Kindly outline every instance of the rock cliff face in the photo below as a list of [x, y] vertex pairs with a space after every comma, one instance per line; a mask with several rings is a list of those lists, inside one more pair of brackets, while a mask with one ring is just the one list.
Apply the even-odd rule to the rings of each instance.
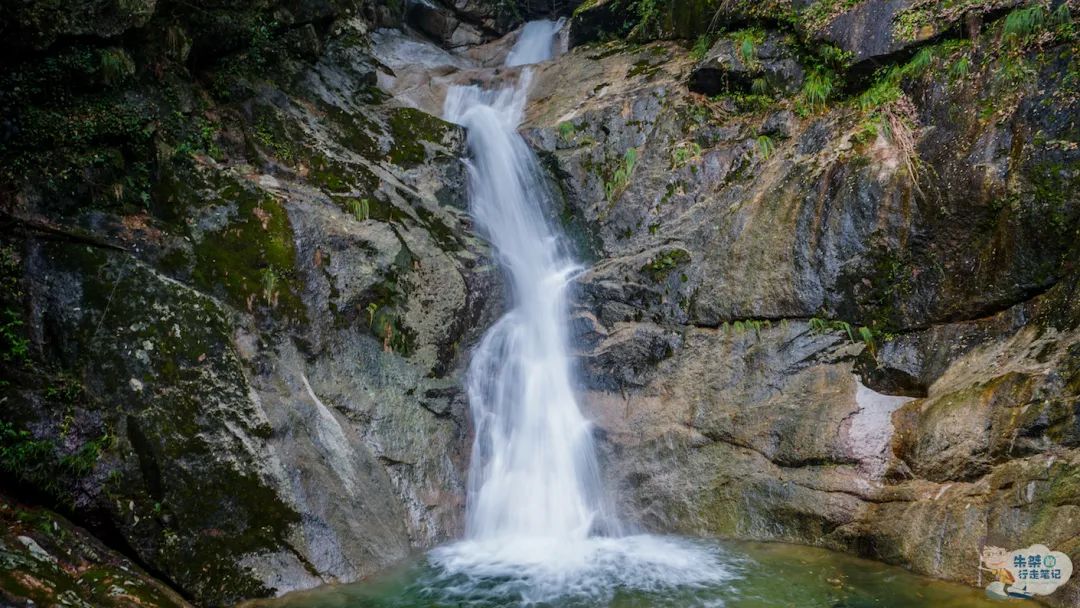
[[[0, 578], [5, 602], [45, 604], [64, 593], [96, 606], [132, 595], [151, 605], [217, 605], [365, 575], [460, 532], [470, 433], [460, 378], [469, 348], [502, 308], [500, 279], [466, 214], [462, 131], [436, 118], [442, 86], [495, 57], [491, 42], [525, 18], [573, 11], [573, 3], [290, 1], [86, 1], [65, 4], [31, 0], [0, 16], [0, 110], [0, 312], [0, 470], [4, 473], [2, 519], [18, 522], [0, 540], [0, 558], [18, 574]], [[925, 574], [976, 583], [979, 546], [1050, 545], [1080, 561], [1080, 82], [1074, 7], [1058, 2], [633, 2], [600, 0], [579, 6], [568, 24], [571, 52], [537, 70], [524, 130], [564, 195], [558, 218], [591, 268], [579, 281], [573, 314], [586, 406], [597, 422], [612, 491], [627, 514], [649, 529], [819, 545], [900, 564]], [[1051, 597], [1058, 607], [1080, 604], [1080, 580]], [[85, 564], [100, 564], [101, 579], [72, 579]]]
[[[594, 264], [581, 281], [575, 317], [588, 404], [605, 442], [612, 490], [648, 529], [815, 544], [900, 564], [929, 575], [976, 583], [980, 546], [1022, 547], [1043, 541], [1079, 558], [1080, 404], [1076, 237], [1080, 218], [1076, 25], [1058, 4], [1009, 11], [1013, 5], [977, 3], [938, 15], [931, 4], [865, 1], [729, 15], [739, 3], [724, 3], [709, 32], [691, 42], [649, 42], [687, 36], [664, 10], [628, 28], [631, 42], [588, 42], [540, 71], [526, 130], [564, 188], [563, 220]], [[582, 8], [569, 26], [581, 44], [590, 26], [602, 2]], [[1080, 586], [1075, 581], [1048, 600], [1059, 607], [1080, 603]], [[1026, 29], [1016, 24], [1032, 14], [1041, 25]], [[914, 17], [927, 23], [909, 32]]]
[[[371, 28], [402, 18], [387, 8], [351, 2], [151, 3], [84, 2], [61, 10], [48, 2], [26, 2], [2, 24], [5, 43], [13, 46], [0, 88], [3, 111], [3, 367], [0, 461], [7, 490], [62, 511], [202, 606], [364, 576], [460, 532], [468, 432], [460, 379], [464, 353], [501, 308], [499, 279], [466, 216], [462, 130], [425, 113], [384, 104], [368, 47]], [[52, 571], [28, 570], [24, 587], [7, 588], [16, 597]]]

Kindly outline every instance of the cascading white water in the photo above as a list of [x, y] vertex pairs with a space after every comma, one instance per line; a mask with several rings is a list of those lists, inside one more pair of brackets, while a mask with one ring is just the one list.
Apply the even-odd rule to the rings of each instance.
[[[468, 376], [468, 390], [475, 428], [469, 487], [466, 540], [434, 551], [431, 559], [449, 575], [465, 575], [486, 592], [516, 596], [528, 603], [573, 594], [599, 599], [622, 587], [643, 590], [716, 584], [729, 576], [716, 555], [687, 541], [645, 535], [621, 536], [616, 517], [604, 508], [590, 423], [583, 415], [574, 394], [566, 324], [568, 283], [578, 269], [545, 216], [552, 200], [537, 159], [517, 131], [533, 73], [524, 67], [513, 85], [493, 90], [461, 85], [448, 90], [444, 113], [447, 119], [466, 127], [471, 158], [468, 164], [471, 212], [491, 243], [511, 283], [513, 308], [489, 330], [474, 353]], [[507, 65], [526, 65], [549, 59], [561, 22], [542, 21], [527, 23], [507, 59]]]
[[[489, 92], [474, 86], [452, 88], [448, 95], [445, 116], [468, 129], [471, 211], [493, 245], [498, 259], [510, 278], [514, 308], [489, 331], [474, 353], [468, 377], [468, 390], [476, 432], [471, 470], [467, 533], [473, 539], [499, 536], [586, 539], [600, 508], [597, 476], [589, 423], [581, 414], [572, 388], [565, 322], [567, 282], [577, 267], [565, 254], [544, 216], [549, 197], [537, 160], [516, 130], [524, 104], [530, 75], [527, 68], [516, 86]], [[534, 63], [549, 57], [555, 24], [546, 21], [527, 24], [507, 62]]]

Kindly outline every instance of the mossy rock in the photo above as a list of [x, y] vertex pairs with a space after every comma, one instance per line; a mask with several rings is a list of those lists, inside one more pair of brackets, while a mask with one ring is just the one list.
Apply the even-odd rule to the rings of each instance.
[[211, 189], [200, 193], [193, 212], [202, 211], [202, 225], [193, 230], [194, 256], [191, 278], [193, 285], [207, 293], [217, 295], [240, 310], [265, 312], [271, 316], [296, 321], [305, 319], [305, 311], [300, 296], [302, 289], [297, 269], [294, 237], [288, 214], [279, 200], [252, 186], [230, 177], [216, 176], [210, 183]]
[[[43, 261], [50, 269], [46, 300], [36, 302], [46, 334], [69, 336], [64, 343], [50, 345], [48, 357], [82, 380], [87, 400], [71, 406], [74, 418], [107, 420], [112, 440], [85, 472], [86, 483], [73, 480], [69, 492], [88, 492], [81, 507], [101, 514], [143, 560], [207, 604], [227, 603], [272, 592], [242, 564], [245, 555], [284, 550], [291, 527], [299, 522], [299, 515], [281, 499], [267, 475], [265, 448], [260, 448], [271, 428], [255, 402], [231, 340], [233, 329], [228, 313], [213, 299], [161, 275], [128, 256], [89, 247], [59, 244], [44, 248]], [[14, 404], [13, 410], [33, 413], [42, 440], [59, 439], [64, 431], [63, 412], [36, 409], [33, 401]], [[85, 433], [89, 426], [82, 422], [78, 432]]]
[[168, 587], [151, 577], [127, 558], [111, 550], [63, 517], [43, 509], [25, 506], [0, 495], [0, 593], [5, 599], [21, 602], [31, 601], [38, 605], [91, 606], [98, 608], [122, 608], [130, 606], [150, 606], [162, 608], [189, 608], [189, 604]]
[[431, 115], [412, 108], [394, 108], [388, 117], [389, 134], [392, 138], [391, 147], [387, 156], [389, 161], [404, 168], [410, 168], [428, 160], [428, 152], [422, 142], [444, 143], [447, 136], [454, 129], [453, 125]]

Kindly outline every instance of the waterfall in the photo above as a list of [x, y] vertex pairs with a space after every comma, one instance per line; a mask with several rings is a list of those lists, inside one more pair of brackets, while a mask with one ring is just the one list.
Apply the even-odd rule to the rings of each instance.
[[[444, 117], [465, 127], [470, 155], [467, 162], [471, 214], [492, 246], [511, 286], [511, 309], [487, 332], [473, 354], [468, 374], [468, 393], [475, 431], [468, 490], [466, 540], [432, 551], [431, 558], [447, 577], [465, 576], [475, 584], [452, 583], [455, 590], [517, 596], [525, 603], [547, 601], [571, 593], [600, 599], [620, 588], [648, 589], [714, 584], [730, 576], [717, 555], [689, 541], [646, 535], [622, 536], [615, 516], [604, 504], [591, 425], [579, 408], [573, 385], [567, 323], [568, 284], [579, 269], [550, 221], [552, 196], [536, 156], [518, 133], [532, 76], [531, 68], [523, 67], [512, 84], [491, 90], [473, 85], [451, 87], [446, 96]], [[561, 22], [543, 21], [527, 23], [506, 60], [507, 66], [526, 65], [549, 59]]]
[[[558, 235], [544, 217], [552, 201], [537, 159], [516, 130], [524, 105], [531, 74], [527, 67], [515, 85], [493, 92], [474, 86], [458, 86], [448, 92], [445, 115], [467, 128], [471, 159], [468, 164], [471, 212], [509, 278], [513, 308], [489, 330], [474, 353], [468, 375], [468, 391], [475, 428], [468, 505], [467, 535], [471, 538], [536, 536], [545, 538], [586, 539], [600, 511], [599, 485], [590, 425], [580, 411], [572, 386], [566, 323], [568, 282], [578, 267], [565, 252]], [[549, 58], [557, 23], [542, 21], [526, 25], [506, 64], [532, 63]]]

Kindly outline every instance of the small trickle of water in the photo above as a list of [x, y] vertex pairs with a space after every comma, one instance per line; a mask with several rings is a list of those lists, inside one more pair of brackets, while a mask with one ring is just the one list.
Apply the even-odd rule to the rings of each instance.
[[[467, 129], [471, 158], [468, 164], [471, 212], [491, 243], [512, 287], [513, 308], [487, 332], [474, 354], [467, 379], [475, 431], [469, 486], [466, 540], [431, 552], [431, 562], [470, 593], [496, 585], [501, 596], [519, 597], [525, 603], [548, 601], [568, 595], [601, 598], [618, 589], [656, 590], [660, 588], [715, 584], [730, 577], [718, 555], [687, 541], [643, 535], [623, 536], [616, 515], [605, 507], [590, 424], [580, 411], [573, 388], [566, 322], [568, 284], [579, 267], [562, 246], [560, 235], [546, 219], [552, 199], [537, 159], [517, 132], [531, 79], [531, 68], [524, 68], [514, 85], [493, 91], [474, 86], [457, 86], [448, 91], [444, 115]], [[542, 21], [527, 24], [507, 58], [506, 65], [527, 65], [550, 59], [560, 22]]]

